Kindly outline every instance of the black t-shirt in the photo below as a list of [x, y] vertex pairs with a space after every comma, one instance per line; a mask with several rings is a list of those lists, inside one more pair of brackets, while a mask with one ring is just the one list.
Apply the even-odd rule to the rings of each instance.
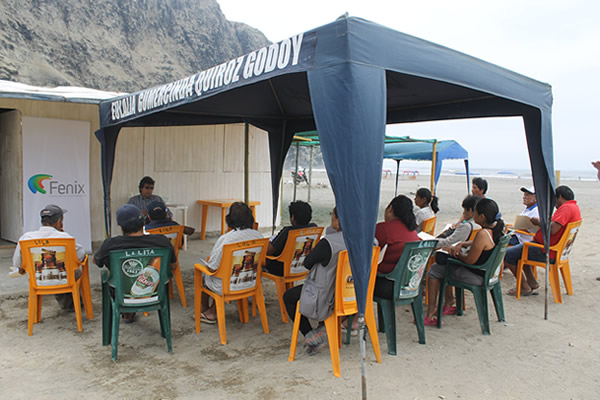
[[306, 225], [284, 227], [277, 235], [271, 243], [271, 245], [275, 248], [275, 252], [271, 256], [279, 256], [283, 250], [287, 241], [289, 231], [294, 230], [307, 228], [312, 227], [318, 226], [314, 223], [310, 223]]
[[140, 236], [119, 236], [106, 239], [94, 256], [95, 263], [100, 267], [109, 267], [110, 259], [110, 251], [117, 250], [121, 250], [139, 248], [169, 248], [171, 253], [171, 258], [170, 262], [173, 263], [177, 261], [174, 249], [169, 239], [163, 235], [142, 235]]

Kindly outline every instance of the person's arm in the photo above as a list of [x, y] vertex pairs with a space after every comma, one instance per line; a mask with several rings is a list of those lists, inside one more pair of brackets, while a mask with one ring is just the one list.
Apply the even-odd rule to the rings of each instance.
[[597, 170], [597, 177], [600, 181], [600, 161], [593, 161], [592, 164]]
[[284, 248], [287, 240], [288, 234], [288, 228], [283, 228], [276, 236], [273, 240], [269, 242], [267, 250], [267, 255], [272, 256], [276, 256], [280, 255]]
[[436, 247], [440, 248], [458, 243], [467, 240], [472, 230], [471, 224], [467, 222], [468, 223], [462, 223], [458, 225], [453, 233], [449, 236], [445, 238], [437, 239], [438, 241]]
[[[557, 233], [563, 228], [562, 224], [559, 223], [555, 221], [551, 221], [551, 235], [553, 235]], [[533, 224], [537, 226], [541, 226], [540, 223], [539, 218], [532, 217], [530, 220]]]
[[304, 267], [310, 270], [315, 264], [319, 263], [323, 265], [327, 265], [331, 259], [332, 255], [331, 246], [327, 240], [320, 240], [310, 253], [305, 257], [304, 262]]
[[79, 260], [79, 261], [83, 261], [86, 255], [85, 251], [82, 245], [76, 243], [76, 253]]
[[449, 252], [451, 256], [460, 260], [467, 264], [474, 264], [479, 258], [481, 254], [485, 249], [485, 245], [489, 242], [489, 237], [487, 232], [484, 232], [485, 229], [481, 229], [477, 234], [475, 238], [472, 242], [471, 246], [467, 254], [462, 253], [459, 249], [463, 246], [458, 246], [451, 248]]

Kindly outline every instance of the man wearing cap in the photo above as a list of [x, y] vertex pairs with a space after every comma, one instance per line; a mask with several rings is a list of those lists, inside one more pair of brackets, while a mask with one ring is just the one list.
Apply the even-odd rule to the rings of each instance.
[[[534, 218], [539, 219], [539, 215], [534, 187], [532, 186], [530, 187], [521, 187], [520, 189], [523, 193], [523, 203], [526, 207], [520, 215], [525, 216], [529, 218]], [[532, 240], [534, 236], [521, 233], [517, 233], [512, 236], [509, 243], [511, 246], [524, 243]], [[527, 232], [534, 233], [540, 228], [536, 227], [527, 230], [529, 231]]]
[[167, 209], [165, 203], [160, 200], [153, 200], [148, 206], [148, 216], [150, 221], [145, 227], [146, 230], [151, 229], [175, 225], [180, 225], [174, 221], [169, 217], [167, 213]]
[[[109, 238], [104, 241], [100, 248], [93, 256], [92, 261], [100, 267], [110, 267], [110, 252], [114, 250], [121, 250], [139, 248], [166, 248], [170, 250], [171, 270], [175, 269], [177, 265], [176, 255], [169, 239], [163, 235], [144, 235], [144, 217], [140, 209], [131, 204], [125, 204], [118, 209], [116, 213], [117, 224], [121, 227], [123, 235]], [[134, 322], [135, 314], [123, 314], [124, 323]]]
[[[64, 215], [67, 211], [56, 205], [48, 205], [40, 211], [41, 223], [39, 230], [25, 233], [19, 238], [19, 242], [23, 240], [51, 238], [74, 238], [71, 235], [63, 231], [63, 223]], [[22, 267], [22, 259], [20, 245], [17, 243], [13, 257], [13, 265], [14, 269], [9, 274], [9, 276], [17, 276], [17, 274], [24, 275], [26, 271]], [[71, 294], [56, 294], [56, 299], [62, 309], [73, 310], [73, 302]], [[85, 256], [85, 252], [82, 245], [76, 243], [76, 252], [79, 260], [83, 260]], [[81, 275], [81, 270], [77, 269], [75, 272], [76, 279], [79, 279]]]

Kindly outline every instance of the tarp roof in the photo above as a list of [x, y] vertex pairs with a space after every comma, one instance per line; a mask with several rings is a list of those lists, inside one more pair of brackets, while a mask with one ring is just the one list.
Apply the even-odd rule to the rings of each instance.
[[124, 93], [102, 91], [93, 89], [78, 87], [68, 87], [60, 86], [51, 88], [35, 86], [10, 81], [0, 80], [0, 98], [9, 98], [67, 102], [86, 103], [99, 104], [101, 100], [113, 98]]
[[[105, 218], [108, 228], [110, 224], [110, 192], [116, 143], [120, 128], [130, 126], [186, 125], [246, 122], [268, 131], [272, 178], [273, 214], [275, 220], [283, 162], [295, 132], [318, 130], [325, 166], [333, 189], [354, 276], [360, 313], [364, 311], [373, 240], [378, 211], [386, 123], [395, 123], [481, 117], [519, 116], [523, 118], [542, 227], [548, 238], [548, 225], [554, 202], [553, 189], [553, 157], [551, 123], [552, 94], [550, 86], [478, 59], [361, 19], [344, 18], [273, 44], [178, 81], [105, 101], [100, 104], [100, 130], [96, 133], [102, 147], [102, 168], [105, 198]], [[482, 132], [480, 140], [491, 140]]]

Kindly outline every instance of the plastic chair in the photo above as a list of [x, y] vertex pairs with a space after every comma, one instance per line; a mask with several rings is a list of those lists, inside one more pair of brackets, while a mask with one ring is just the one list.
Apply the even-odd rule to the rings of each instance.
[[434, 216], [430, 218], [423, 221], [421, 227], [421, 231], [431, 235], [434, 235], [435, 228], [437, 217], [438, 216]]
[[429, 240], [425, 241], [411, 242], [406, 243], [401, 256], [393, 270], [386, 274], [377, 274], [378, 277], [384, 277], [394, 282], [394, 290], [393, 299], [380, 298], [375, 296], [374, 299], [377, 304], [379, 325], [379, 332], [385, 332], [386, 336], [389, 354], [396, 355], [396, 320], [395, 311], [396, 305], [411, 305], [417, 329], [420, 344], [425, 344], [424, 317], [421, 290], [421, 282], [426, 270], [427, 263], [437, 243], [437, 240]]
[[170, 250], [165, 248], [141, 248], [137, 249], [118, 250], [110, 252], [110, 276], [104, 268], [101, 272], [102, 282], [102, 305], [103, 309], [102, 324], [102, 342], [104, 346], [112, 343], [112, 360], [117, 361], [119, 325], [121, 313], [149, 312], [154, 310], [158, 310], [161, 334], [166, 340], [168, 352], [172, 352], [169, 299], [166, 288], [170, 278]]
[[[88, 319], [93, 319], [93, 310], [89, 277], [88, 255], [80, 262], [77, 257], [74, 238], [45, 238], [37, 239], [23, 240], [19, 242], [22, 256], [22, 265], [29, 276], [28, 336], [33, 334], [33, 324], [41, 321], [42, 305], [42, 296], [46, 295], [72, 293], [78, 331], [82, 331], [82, 320], [80, 294], [84, 304], [84, 308]], [[82, 265], [81, 275], [80, 279], [75, 279], [75, 271]]]
[[[215, 300], [218, 324], [221, 344], [225, 345], [227, 341], [226, 336], [225, 315], [224, 304], [237, 299], [241, 322], [245, 323], [249, 321], [248, 308], [248, 298], [252, 297], [258, 308], [264, 332], [269, 333], [268, 324], [261, 281], [262, 266], [264, 262], [269, 238], [243, 241], [224, 245], [220, 264], [216, 271], [212, 271], [205, 264], [195, 264], [195, 323], [196, 333], [200, 333], [201, 294], [206, 293]], [[222, 282], [222, 294], [213, 292], [203, 284], [202, 273], [220, 278]]]
[[[156, 228], [147, 230], [147, 233], [152, 234], [161, 234], [169, 238], [174, 248], [177, 259], [177, 268], [172, 271], [181, 301], [183, 307], [187, 308], [185, 293], [179, 260], [179, 252], [183, 245], [183, 233], [186, 226], [180, 225], [169, 226]], [[169, 292], [170, 298], [173, 298], [173, 287], [171, 283], [169, 286]]]
[[[339, 350], [341, 346], [341, 317], [350, 316], [358, 312], [353, 278], [347, 250], [339, 252], [336, 275], [335, 300], [334, 310], [328, 318], [324, 321], [330, 350], [333, 372], [336, 377], [341, 377]], [[371, 270], [365, 309], [365, 321], [373, 347], [377, 363], [382, 363], [373, 309], [373, 292], [380, 250], [379, 246], [374, 246], [371, 265]], [[295, 316], [291, 343], [288, 361], [294, 361], [296, 350], [301, 316], [298, 302]], [[351, 318], [349, 318], [348, 331], [351, 327]]]
[[[562, 297], [558, 273], [560, 271], [568, 295], [572, 295], [573, 293], [569, 262], [568, 258], [577, 234], [582, 223], [582, 221], [568, 223], [561, 238], [554, 246], [550, 246], [550, 250], [556, 252], [555, 259], [550, 261], [550, 269], [549, 280], [556, 303], [562, 303]], [[528, 264], [534, 268], [546, 268], [546, 263], [528, 259], [528, 249], [532, 247], [543, 248], [543, 244], [532, 242], [526, 242], [523, 246], [522, 256], [517, 266], [516, 298], [520, 300], [520, 294], [523, 266]]]
[[278, 256], [266, 256], [267, 259], [283, 263], [283, 276], [274, 275], [265, 271], [262, 275], [263, 277], [271, 280], [275, 283], [277, 292], [282, 319], [284, 323], [288, 323], [288, 318], [283, 297], [286, 291], [294, 286], [294, 282], [304, 279], [309, 272], [303, 265], [304, 258], [314, 247], [319, 241], [324, 228], [322, 227], [310, 227], [312, 228], [296, 229], [288, 231], [288, 237], [282, 253]]
[[[469, 290], [473, 293], [476, 306], [483, 335], [490, 335], [490, 328], [487, 292], [491, 292], [492, 299], [495, 307], [497, 316], [499, 321], [503, 322], [505, 319], [502, 295], [501, 282], [499, 275], [503, 267], [503, 261], [507, 246], [510, 239], [510, 235], [503, 235], [494, 249], [487, 262], [481, 265], [473, 265], [462, 262], [454, 258], [449, 258], [444, 279], [441, 284], [438, 307], [438, 328], [441, 328], [444, 297], [443, 294], [447, 285], [454, 286], [456, 291], [456, 301], [457, 315], [463, 315], [463, 289]], [[464, 266], [473, 269], [485, 271], [482, 286], [474, 285], [452, 279], [451, 272], [451, 265], [460, 266]]]

